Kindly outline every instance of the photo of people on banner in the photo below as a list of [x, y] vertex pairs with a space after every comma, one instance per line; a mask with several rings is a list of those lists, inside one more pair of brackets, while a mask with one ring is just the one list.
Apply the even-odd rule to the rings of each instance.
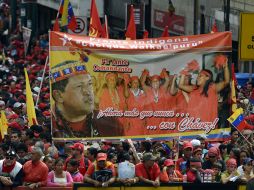
[[[132, 41], [128, 41], [130, 49], [126, 48], [122, 50], [104, 47], [97, 49], [94, 44], [87, 43], [85, 48], [80, 46], [80, 37], [75, 40], [74, 35], [70, 35], [69, 42], [62, 42], [63, 34], [59, 32], [51, 34], [50, 63], [52, 104], [51, 108], [53, 115], [53, 138], [74, 138], [123, 137], [133, 138], [147, 136], [158, 136], [177, 133], [185, 133], [191, 131], [198, 131], [204, 133], [208, 133], [215, 129], [227, 127], [225, 122], [230, 114], [230, 107], [229, 103], [230, 97], [230, 62], [226, 53], [228, 49], [228, 43], [220, 41], [209, 50], [204, 44], [211, 45], [207, 37], [208, 42], [203, 42], [203, 48], [189, 48], [182, 51], [176, 48], [172, 50], [154, 51], [143, 49], [133, 50]], [[218, 117], [218, 113], [221, 109], [225, 113]], [[187, 43], [178, 39], [179, 44]], [[88, 42], [88, 37], [84, 37], [84, 41]]]

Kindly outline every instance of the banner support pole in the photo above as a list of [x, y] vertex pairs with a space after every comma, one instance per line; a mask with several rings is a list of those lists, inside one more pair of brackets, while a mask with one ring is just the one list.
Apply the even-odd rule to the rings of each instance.
[[40, 83], [40, 88], [38, 93], [36, 102], [35, 107], [37, 107], [39, 100], [40, 94], [42, 87], [43, 82], [44, 80], [46, 68], [48, 61], [48, 57], [47, 55], [44, 68], [42, 76], [42, 79]]

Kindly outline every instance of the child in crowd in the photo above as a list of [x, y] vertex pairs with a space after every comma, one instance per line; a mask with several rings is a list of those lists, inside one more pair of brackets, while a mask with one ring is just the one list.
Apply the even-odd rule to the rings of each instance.
[[70, 159], [70, 160], [67, 164], [67, 170], [71, 175], [74, 183], [75, 182], [83, 182], [83, 175], [79, 172], [78, 167], [79, 167], [79, 163], [78, 161], [74, 159]]

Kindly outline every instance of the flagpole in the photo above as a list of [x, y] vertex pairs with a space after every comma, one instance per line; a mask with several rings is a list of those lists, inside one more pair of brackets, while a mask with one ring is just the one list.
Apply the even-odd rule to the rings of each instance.
[[248, 144], [252, 146], [252, 143], [249, 142], [246, 137], [242, 134], [238, 128], [231, 123], [232, 125], [239, 133], [244, 139]]
[[48, 61], [48, 57], [47, 55], [44, 68], [42, 76], [42, 79], [40, 83], [40, 88], [38, 93], [36, 102], [35, 107], [37, 107], [39, 100], [40, 94], [42, 87], [43, 82], [45, 75], [46, 68]]
[[108, 24], [107, 15], [105, 15], [104, 18], [105, 18], [105, 22], [106, 34], [106, 38], [109, 38], [108, 29]]

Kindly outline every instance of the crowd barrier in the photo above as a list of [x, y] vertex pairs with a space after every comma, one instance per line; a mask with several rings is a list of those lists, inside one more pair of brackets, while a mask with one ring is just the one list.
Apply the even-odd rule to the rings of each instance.
[[[186, 183], [174, 183], [164, 184], [166, 183], [161, 184], [161, 186], [156, 188], [151, 185], [146, 184], [142, 183], [138, 183], [134, 185], [129, 187], [127, 186], [121, 186], [123, 185], [117, 183], [113, 184], [109, 187], [105, 188], [99, 188], [92, 186], [94, 185], [83, 183], [74, 183], [73, 187], [43, 187], [35, 189], [37, 190], [246, 190], [246, 186], [245, 185], [241, 185], [234, 183], [225, 184], [217, 183], [204, 183], [200, 184]], [[13, 188], [4, 188], [0, 190], [29, 190], [29, 187], [20, 186], [19, 187]]]
[[189, 183], [161, 183], [160, 187], [155, 188], [151, 185], [143, 183], [138, 183], [134, 185], [129, 187], [127, 186], [123, 186], [120, 184], [116, 183], [107, 188], [97, 188], [93, 186], [90, 184], [80, 184], [76, 183], [73, 187], [73, 190], [94, 190], [98, 189], [103, 190], [246, 190], [246, 185], [242, 185], [234, 183], [223, 184], [219, 183], [203, 183], [199, 184]]

